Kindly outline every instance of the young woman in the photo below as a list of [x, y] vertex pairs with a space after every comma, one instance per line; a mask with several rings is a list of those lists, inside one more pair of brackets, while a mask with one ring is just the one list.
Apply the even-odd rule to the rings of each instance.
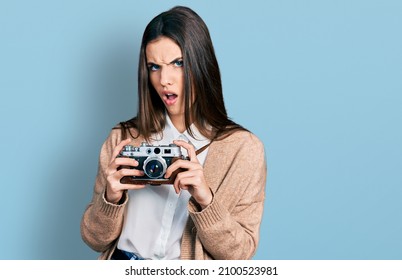
[[[263, 144], [256, 136], [228, 118], [224, 104], [219, 68], [207, 26], [195, 12], [185, 7], [175, 7], [154, 18], [146, 27], [142, 40], [138, 73], [138, 89], [139, 103], [137, 116], [129, 121], [123, 122], [113, 129], [103, 145], [100, 153], [99, 166], [92, 199], [83, 216], [81, 224], [81, 233], [84, 241], [93, 249], [101, 253], [99, 259], [251, 259], [258, 246], [260, 224], [262, 218], [266, 179], [266, 164]], [[164, 178], [170, 178], [175, 171], [180, 171], [172, 184], [155, 185], [122, 183], [121, 178], [129, 176], [141, 177], [145, 175], [134, 158], [118, 157], [125, 145], [140, 146], [143, 142], [155, 146], [176, 144], [189, 159], [180, 159], [168, 166]]]

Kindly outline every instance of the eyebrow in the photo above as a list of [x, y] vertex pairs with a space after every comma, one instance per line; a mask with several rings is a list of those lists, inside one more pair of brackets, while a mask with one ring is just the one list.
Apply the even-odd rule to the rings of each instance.
[[[167, 63], [163, 63], [161, 64], [170, 65], [179, 60], [183, 59], [183, 57], [178, 57], [174, 59], [170, 62], [166, 64]], [[160, 65], [156, 63], [151, 61], [149, 61], [148, 60], [147, 65], [152, 65], [150, 64], [155, 65]]]

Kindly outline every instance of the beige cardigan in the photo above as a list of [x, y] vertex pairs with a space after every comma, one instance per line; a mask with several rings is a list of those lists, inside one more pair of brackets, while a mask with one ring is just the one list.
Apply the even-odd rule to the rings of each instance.
[[[183, 235], [181, 245], [181, 259], [251, 259], [255, 253], [258, 245], [260, 225], [262, 217], [267, 171], [263, 144], [256, 136], [249, 132], [239, 131], [222, 140], [211, 142], [204, 166], [204, 176], [214, 195], [212, 203], [201, 211], [194, 199], [190, 199], [188, 206], [189, 216]], [[128, 201], [128, 195], [120, 206], [106, 202], [104, 196], [106, 183], [105, 170], [108, 165], [113, 149], [122, 140], [120, 129], [113, 129], [103, 145], [100, 153], [98, 173], [96, 179], [92, 200], [85, 211], [81, 223], [81, 234], [84, 242], [94, 250], [102, 253], [98, 259], [109, 259], [115, 247], [123, 226], [125, 208]], [[137, 146], [141, 143], [142, 139], [133, 139], [131, 145]]]

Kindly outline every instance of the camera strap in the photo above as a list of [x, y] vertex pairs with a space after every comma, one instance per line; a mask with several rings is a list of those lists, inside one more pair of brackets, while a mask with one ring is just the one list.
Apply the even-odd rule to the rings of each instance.
[[212, 142], [209, 143], [205, 145], [199, 149], [195, 151], [196, 156], [197, 155], [201, 153], [208, 148], [211, 143]]

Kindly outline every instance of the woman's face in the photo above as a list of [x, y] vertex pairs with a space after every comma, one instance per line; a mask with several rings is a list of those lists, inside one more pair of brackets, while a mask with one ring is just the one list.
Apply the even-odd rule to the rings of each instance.
[[169, 38], [162, 36], [147, 44], [146, 49], [146, 56], [150, 80], [152, 85], [162, 100], [172, 121], [183, 121], [184, 117], [184, 77], [182, 52], [179, 46], [174, 41]]

